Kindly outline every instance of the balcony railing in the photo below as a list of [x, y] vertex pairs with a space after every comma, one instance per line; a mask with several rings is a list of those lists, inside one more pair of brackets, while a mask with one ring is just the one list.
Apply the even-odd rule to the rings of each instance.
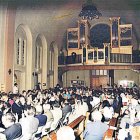
[[59, 56], [58, 59], [58, 64], [61, 65], [74, 64], [82, 63], [82, 55], [76, 55], [75, 57], [73, 56]]

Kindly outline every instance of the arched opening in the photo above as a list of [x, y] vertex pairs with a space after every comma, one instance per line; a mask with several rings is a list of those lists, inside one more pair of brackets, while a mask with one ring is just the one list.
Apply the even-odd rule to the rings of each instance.
[[90, 29], [90, 42], [92, 47], [103, 48], [103, 43], [110, 43], [110, 26], [106, 24], [100, 23], [101, 24], [97, 24]]
[[35, 58], [34, 72], [33, 76], [34, 80], [34, 87], [40, 83], [40, 88], [44, 88], [42, 89], [46, 88], [47, 80], [47, 73], [46, 75], [47, 71], [47, 46], [46, 37], [45, 39], [44, 35], [39, 34], [37, 37], [35, 44], [35, 56], [34, 54]]
[[22, 24], [17, 27], [15, 35], [15, 42], [14, 59], [14, 74], [13, 81], [17, 83], [19, 87], [19, 90], [22, 91], [24, 89], [31, 89], [32, 87], [32, 38], [30, 30], [27, 25], [24, 25]]
[[58, 82], [58, 48], [55, 42], [56, 41], [52, 41], [50, 45], [49, 52], [50, 56], [49, 57], [50, 62], [48, 75], [50, 80], [49, 84], [51, 88], [52, 87], [56, 86], [56, 85]]

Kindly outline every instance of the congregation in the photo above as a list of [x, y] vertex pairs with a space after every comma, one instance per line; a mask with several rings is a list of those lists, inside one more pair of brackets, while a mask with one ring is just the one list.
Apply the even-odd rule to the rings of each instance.
[[[124, 89], [122, 86], [118, 87], [116, 85], [110, 88], [104, 88], [100, 87], [99, 89], [91, 89], [87, 87], [74, 87], [62, 88], [57, 83], [56, 87], [44, 90], [37, 90], [37, 89], [19, 92], [16, 93], [12, 92], [6, 93], [2, 92], [0, 95], [0, 140], [40, 140], [43, 136], [47, 136], [48, 140], [50, 139], [49, 134], [54, 131], [56, 132], [57, 136], [57, 140], [77, 140], [74, 130], [67, 125], [72, 122], [81, 115], [86, 116], [86, 113], [89, 112], [89, 117], [82, 134], [83, 140], [102, 140], [105, 133], [109, 128], [108, 122], [115, 116], [120, 117], [120, 124], [115, 128], [111, 128], [118, 131], [117, 138], [119, 140], [136, 140], [140, 138], [138, 133], [140, 133], [139, 129], [140, 123], [140, 93], [138, 88]], [[91, 112], [91, 111], [95, 106], [99, 106], [95, 110]]]

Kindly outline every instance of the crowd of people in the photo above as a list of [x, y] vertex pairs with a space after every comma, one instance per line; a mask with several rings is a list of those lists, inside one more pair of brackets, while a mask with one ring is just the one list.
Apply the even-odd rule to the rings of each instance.
[[[60, 140], [75, 140], [74, 130], [66, 125], [82, 115], [85, 116], [87, 112], [90, 112], [89, 120], [87, 123], [83, 133], [83, 138], [86, 140], [101, 140], [109, 127], [108, 123], [113, 116], [117, 113], [121, 118], [120, 126], [119, 127], [118, 140], [132, 139], [134, 137], [134, 128], [140, 126], [140, 96], [139, 89], [132, 88], [130, 89], [125, 89], [121, 86], [119, 87], [115, 86], [111, 88], [101, 89], [103, 88], [95, 89], [90, 89], [87, 87], [73, 87], [63, 88], [59, 85], [55, 85], [57, 87], [44, 90], [35, 90], [22, 91], [20, 94], [15, 87], [14, 92], [4, 93], [4, 92], [0, 94], [0, 140], [29, 140], [40, 139], [43, 135], [47, 135], [51, 132], [57, 129], [57, 139]], [[92, 108], [99, 104], [99, 107], [95, 111], [91, 112]]]

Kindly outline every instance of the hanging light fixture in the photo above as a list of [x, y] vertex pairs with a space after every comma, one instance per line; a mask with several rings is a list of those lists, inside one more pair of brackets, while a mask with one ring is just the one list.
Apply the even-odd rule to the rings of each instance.
[[101, 16], [103, 15], [98, 11], [96, 7], [92, 2], [92, 0], [87, 0], [86, 5], [85, 3], [82, 7], [81, 13], [80, 11], [79, 17], [81, 17], [83, 19], [87, 19], [92, 20], [93, 19], [97, 19]]

